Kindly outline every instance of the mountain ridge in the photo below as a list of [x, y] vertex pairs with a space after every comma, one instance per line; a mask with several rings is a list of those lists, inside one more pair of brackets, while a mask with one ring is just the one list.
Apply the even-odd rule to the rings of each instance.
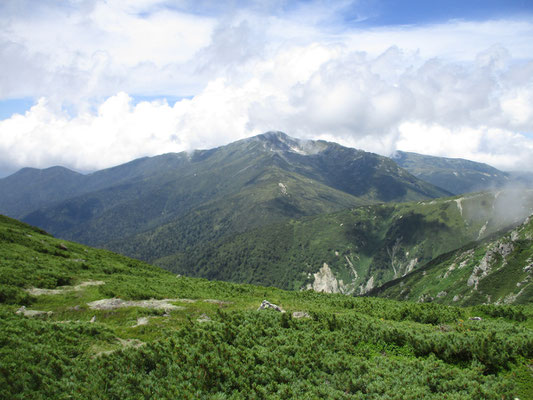
[[396, 151], [391, 155], [391, 159], [417, 177], [436, 186], [440, 187], [456, 195], [466, 193], [500, 188], [510, 184], [516, 181], [510, 173], [501, 171], [487, 164], [472, 161], [460, 158], [455, 158], [441, 157], [426, 155], [410, 152]]
[[[258, 224], [268, 221], [270, 214], [274, 220], [337, 210], [348, 207], [383, 201], [404, 201], [439, 197], [448, 193], [416, 178], [400, 168], [388, 158], [328, 142], [293, 139], [282, 132], [269, 132], [209, 150], [199, 150], [189, 153], [177, 153], [136, 160], [126, 164], [91, 174], [83, 178], [90, 182], [83, 185], [83, 193], [62, 201], [57, 201], [27, 214], [21, 219], [34, 225], [41, 226], [59, 236], [101, 246], [110, 241], [146, 232], [173, 221], [179, 224], [179, 220], [200, 207], [212, 204], [211, 213], [215, 214], [216, 202], [233, 197], [242, 199], [247, 192], [248, 213], [254, 213], [253, 205], [258, 204]], [[217, 223], [215, 219], [195, 221], [206, 226], [206, 230], [219, 230], [238, 231], [238, 221]], [[221, 211], [228, 216], [234, 213], [243, 215], [239, 208], [225, 201], [226, 210]], [[247, 220], [254, 221], [253, 215]], [[287, 185], [292, 186], [287, 193]]]

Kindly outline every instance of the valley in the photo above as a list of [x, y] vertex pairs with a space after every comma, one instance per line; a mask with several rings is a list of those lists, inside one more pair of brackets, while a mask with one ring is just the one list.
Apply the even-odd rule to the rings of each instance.
[[[159, 266], [178, 274], [239, 283], [247, 283], [293, 290], [312, 290], [357, 295], [362, 295], [418, 270], [442, 255], [496, 235], [501, 235], [524, 221], [533, 211], [533, 190], [512, 184], [512, 176], [485, 165], [465, 160], [448, 159], [398, 152], [391, 159], [329, 142], [295, 139], [281, 132], [269, 132], [214, 149], [144, 158], [108, 169], [83, 175], [58, 167], [42, 170], [23, 169], [14, 175], [0, 180], [0, 211], [46, 230], [59, 237], [109, 249]], [[419, 177], [447, 186], [446, 190], [425, 182], [399, 167], [395, 160]], [[463, 193], [474, 188], [485, 189], [485, 192]], [[440, 300], [452, 305], [452, 299], [441, 295]], [[496, 302], [500, 298], [489, 297], [482, 302]], [[415, 300], [434, 298], [420, 295]]]
[[0, 0], [0, 400], [533, 400], [533, 0], [477, 1], [293, 0], [289, 1], [79, 0]]
[[[415, 177], [388, 158], [322, 141], [301, 141], [275, 131], [215, 149], [145, 158], [85, 176], [59, 167], [43, 170], [25, 169], [0, 181], [0, 210], [26, 222], [0, 216], [0, 398], [36, 398], [131, 398], [327, 398], [350, 399], [533, 398], [533, 304], [533, 237], [533, 189], [514, 186], [457, 195]], [[451, 172], [460, 188], [466, 180]], [[443, 161], [449, 170], [456, 164]]]

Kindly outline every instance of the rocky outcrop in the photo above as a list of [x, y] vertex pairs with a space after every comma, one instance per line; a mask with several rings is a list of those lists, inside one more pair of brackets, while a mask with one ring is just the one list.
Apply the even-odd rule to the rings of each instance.
[[23, 315], [29, 317], [48, 317], [52, 315], [53, 313], [54, 312], [50, 311], [30, 310], [25, 307], [26, 306], [21, 306], [16, 312], [16, 314]]
[[418, 302], [421, 303], [433, 302], [434, 300], [434, 298], [430, 295], [428, 293], [424, 293], [426, 294], [423, 294], [419, 297]]
[[231, 301], [227, 301], [214, 299], [204, 299], [203, 301], [208, 303], [215, 304], [220, 305], [218, 306], [223, 306], [228, 305], [233, 303]]
[[469, 286], [474, 286], [474, 290], [477, 290], [478, 288], [479, 281], [488, 275], [493, 266], [497, 259], [497, 254], [503, 258], [503, 264], [507, 256], [513, 251], [514, 247], [512, 243], [508, 242], [498, 241], [488, 250], [478, 265], [474, 267], [473, 271], [468, 279], [467, 284]]
[[257, 311], [263, 310], [266, 309], [270, 309], [275, 310], [275, 311], [284, 313], [285, 311], [280, 307], [266, 300], [263, 300]]
[[314, 274], [314, 281], [312, 284], [308, 284], [307, 289], [313, 290], [317, 292], [334, 293], [341, 293], [340, 286], [343, 286], [343, 283], [338, 281], [329, 267], [325, 262], [318, 272]]
[[204, 313], [200, 315], [200, 316], [197, 320], [197, 322], [202, 323], [210, 322], [211, 320], [211, 318], [206, 314]]
[[28, 293], [35, 296], [46, 295], [56, 295], [61, 294], [72, 291], [80, 291], [87, 287], [92, 286], [96, 286], [103, 285], [106, 283], [103, 281], [87, 281], [75, 286], [59, 286], [54, 289], [36, 288], [32, 287], [32, 288], [25, 289]]
[[138, 320], [137, 321], [135, 325], [132, 326], [134, 327], [139, 327], [137, 326], [147, 325], [149, 322], [149, 317], [140, 317], [136, 319]]
[[366, 283], [366, 284], [359, 286], [360, 294], [364, 294], [368, 292], [374, 288], [374, 276], [371, 276]]
[[415, 259], [411, 259], [407, 265], [403, 274], [401, 275], [404, 276], [413, 271], [415, 267], [418, 263], [418, 258], [413, 258]]

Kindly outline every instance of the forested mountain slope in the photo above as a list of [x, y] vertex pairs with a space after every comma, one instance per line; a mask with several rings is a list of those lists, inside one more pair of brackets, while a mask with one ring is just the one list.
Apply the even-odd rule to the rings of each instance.
[[62, 167], [53, 167], [45, 169], [24, 168], [14, 174], [0, 180], [0, 213], [17, 218], [21, 218], [35, 210], [51, 206], [79, 196], [83, 194], [96, 191], [115, 186], [119, 186], [127, 182], [138, 182], [155, 176], [168, 169], [179, 169], [189, 157], [184, 153], [178, 154], [168, 154], [151, 158], [145, 157], [111, 168], [84, 175]]
[[[179, 273], [208, 278], [275, 286], [297, 290], [310, 287], [318, 291], [339, 292], [349, 294], [362, 294], [388, 281], [405, 275], [444, 253], [463, 247], [467, 243], [481, 240], [492, 234], [517, 225], [533, 211], [533, 191], [517, 191], [477, 193], [464, 196], [412, 203], [369, 205], [330, 214], [326, 214], [269, 225], [252, 231], [187, 248], [173, 255], [153, 260], [156, 264]], [[133, 240], [131, 244], [133, 253], [139, 244]], [[174, 248], [181, 248], [177, 242]]]
[[[110, 246], [115, 250], [123, 252], [129, 242], [135, 241], [140, 247], [137, 253], [149, 253], [162, 258], [182, 249], [170, 247], [171, 236], [180, 236], [183, 246], [189, 246], [287, 218], [294, 218], [339, 210], [363, 204], [426, 199], [447, 195], [444, 191], [416, 178], [385, 157], [323, 141], [305, 141], [294, 139], [280, 132], [271, 132], [214, 149], [197, 151], [190, 153], [170, 154], [137, 160], [127, 164], [85, 176], [75, 177], [81, 179], [83, 193], [61, 201], [49, 196], [48, 201], [55, 204], [33, 211], [22, 219], [62, 237], [100, 246]], [[145, 240], [146, 235], [157, 240]]]

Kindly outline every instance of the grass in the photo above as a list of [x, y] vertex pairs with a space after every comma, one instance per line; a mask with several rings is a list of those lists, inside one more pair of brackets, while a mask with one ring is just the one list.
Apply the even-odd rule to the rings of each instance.
[[[0, 398], [64, 398], [66, 393], [72, 398], [198, 398], [202, 399], [245, 398], [317, 398], [356, 399], [363, 398], [442, 399], [478, 398], [495, 399], [519, 397], [527, 400], [533, 380], [528, 366], [533, 358], [533, 307], [502, 306], [454, 307], [435, 304], [418, 304], [375, 298], [359, 298], [311, 292], [284, 291], [278, 288], [220, 282], [174, 275], [156, 267], [109, 252], [55, 239], [41, 231], [0, 216], [0, 285], [5, 296], [0, 304]], [[184, 308], [168, 311], [131, 307], [108, 310], [92, 310], [86, 305], [92, 301], [113, 297], [129, 300], [157, 298], [177, 299], [171, 303]], [[62, 285], [75, 285], [88, 280], [101, 280], [106, 284], [53, 295], [30, 296], [25, 290], [31, 287], [55, 288]], [[49, 317], [27, 318], [15, 313], [22, 305], [33, 310], [53, 311]], [[288, 312], [256, 311], [263, 298], [282, 307]], [[292, 318], [293, 311], [305, 311], [311, 318]], [[138, 319], [147, 317], [147, 325], [136, 326]], [[197, 321], [205, 314], [210, 318], [208, 322]], [[482, 321], [470, 321], [472, 316], [482, 316]]]

